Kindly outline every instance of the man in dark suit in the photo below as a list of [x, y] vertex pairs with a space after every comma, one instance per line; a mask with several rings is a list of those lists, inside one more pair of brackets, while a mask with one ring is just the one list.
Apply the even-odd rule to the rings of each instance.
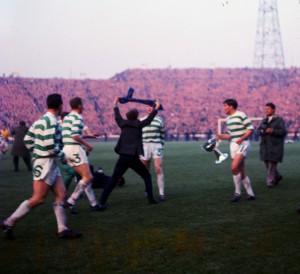
[[146, 119], [142, 121], [138, 120], [139, 113], [137, 109], [132, 109], [126, 113], [127, 120], [122, 118], [118, 106], [119, 98], [117, 97], [114, 101], [114, 107], [115, 121], [121, 129], [121, 133], [114, 151], [119, 154], [119, 158], [115, 166], [114, 171], [109, 183], [105, 187], [99, 201], [101, 209], [106, 208], [106, 202], [110, 194], [121, 176], [130, 168], [143, 178], [148, 199], [149, 204], [157, 204], [156, 200], [153, 198], [152, 187], [152, 181], [151, 176], [148, 170], [139, 159], [139, 155], [144, 155], [142, 139], [142, 128], [150, 124], [153, 119], [156, 115], [160, 106], [159, 100], [155, 101], [155, 109], [150, 113]]
[[19, 126], [12, 129], [12, 134], [14, 137], [14, 142], [12, 146], [11, 154], [13, 157], [14, 169], [15, 173], [19, 171], [19, 157], [22, 157], [25, 164], [26, 164], [27, 168], [28, 171], [32, 171], [31, 158], [29, 150], [26, 147], [24, 143], [24, 138], [29, 129], [24, 121], [19, 121]]

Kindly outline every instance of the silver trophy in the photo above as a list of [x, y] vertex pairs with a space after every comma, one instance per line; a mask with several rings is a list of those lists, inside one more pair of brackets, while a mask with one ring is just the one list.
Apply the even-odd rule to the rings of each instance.
[[213, 151], [215, 154], [217, 158], [218, 159], [214, 162], [217, 164], [219, 164], [228, 158], [228, 154], [227, 153], [223, 153], [217, 148], [219, 144], [219, 142], [215, 139], [217, 138], [210, 138], [206, 143], [202, 145], [202, 149], [203, 149], [208, 152], [209, 152]]

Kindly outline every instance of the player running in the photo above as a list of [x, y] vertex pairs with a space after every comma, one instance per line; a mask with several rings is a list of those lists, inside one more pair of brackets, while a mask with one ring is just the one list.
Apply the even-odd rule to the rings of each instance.
[[64, 205], [64, 201], [66, 196], [66, 192], [57, 161], [57, 157], [63, 161], [66, 161], [65, 154], [60, 150], [61, 133], [57, 118], [61, 112], [63, 107], [63, 102], [60, 94], [50, 94], [47, 98], [47, 105], [48, 109], [47, 113], [38, 120], [31, 126], [24, 139], [25, 144], [28, 149], [33, 152], [33, 194], [31, 198], [22, 202], [13, 214], [5, 220], [1, 221], [0, 225], [5, 234], [8, 239], [14, 239], [13, 232], [13, 227], [16, 222], [27, 215], [32, 209], [44, 203], [46, 197], [50, 189], [55, 194], [55, 201], [53, 205], [58, 227], [58, 238], [62, 239], [67, 238], [78, 238], [82, 236], [82, 233], [73, 231], [68, 228], [66, 222], [67, 221]]
[[91, 173], [87, 155], [88, 152], [92, 151], [93, 147], [86, 141], [82, 137], [85, 126], [81, 115], [84, 109], [82, 100], [80, 97], [76, 97], [70, 100], [70, 104], [72, 111], [64, 118], [63, 123], [62, 129], [63, 141], [64, 146], [63, 150], [66, 155], [67, 159], [69, 165], [74, 168], [75, 172], [79, 174], [82, 179], [78, 183], [74, 191], [65, 204], [70, 208], [71, 213], [75, 213], [75, 204], [76, 200], [80, 197], [84, 190], [86, 194], [90, 203], [91, 211], [97, 211], [101, 210], [98, 204], [91, 184], [93, 179], [93, 177]]

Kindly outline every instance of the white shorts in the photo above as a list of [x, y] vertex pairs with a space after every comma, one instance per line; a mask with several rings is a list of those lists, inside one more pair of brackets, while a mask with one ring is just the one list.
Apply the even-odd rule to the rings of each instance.
[[143, 143], [144, 155], [145, 156], [140, 155], [140, 159], [147, 161], [151, 160], [153, 157], [153, 159], [158, 158], [163, 158], [163, 147], [161, 143], [156, 143], [150, 142], [148, 143]]
[[2, 146], [6, 151], [8, 148], [8, 142], [4, 140], [0, 141], [0, 146]]
[[59, 168], [58, 166], [57, 159], [54, 157], [50, 158], [42, 158], [34, 159], [33, 162], [33, 180], [37, 181], [38, 180], [42, 180], [47, 184], [51, 186], [53, 186], [56, 181], [57, 177], [57, 176], [61, 177], [61, 173]]
[[246, 159], [247, 155], [250, 150], [251, 144], [250, 146], [250, 141], [246, 140], [244, 140], [239, 146], [235, 141], [231, 141], [230, 144], [230, 152], [232, 160], [238, 153], [239, 153], [243, 154]]
[[86, 153], [86, 152], [82, 147], [81, 145], [65, 145], [63, 148], [63, 152], [65, 153], [67, 160], [67, 164], [71, 166], [71, 167], [75, 166], [79, 166], [83, 164], [88, 163], [88, 159]]

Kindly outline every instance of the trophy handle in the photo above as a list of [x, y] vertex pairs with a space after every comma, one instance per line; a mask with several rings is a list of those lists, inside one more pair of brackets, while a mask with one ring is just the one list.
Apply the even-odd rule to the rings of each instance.
[[218, 159], [214, 162], [217, 164], [219, 164], [228, 158], [228, 154], [226, 153], [222, 153], [216, 146], [213, 150], [217, 158]]

